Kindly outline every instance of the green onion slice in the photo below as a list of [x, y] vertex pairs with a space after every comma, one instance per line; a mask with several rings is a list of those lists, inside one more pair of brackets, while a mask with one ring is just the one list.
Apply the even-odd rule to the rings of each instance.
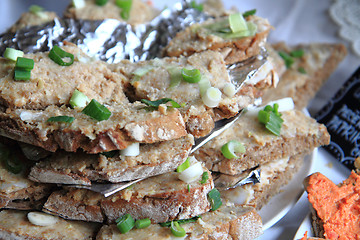
[[19, 57], [18, 57], [16, 61], [15, 68], [17, 69], [28, 70], [32, 70], [34, 67], [34, 60], [29, 58]]
[[258, 114], [258, 120], [265, 125], [266, 129], [267, 129], [272, 133], [277, 136], [281, 135], [280, 134], [281, 127], [283, 122], [283, 119], [281, 119], [281, 115], [278, 111], [279, 106], [276, 102], [272, 108], [270, 105], [268, 105], [263, 109], [265, 110], [260, 110]]
[[171, 230], [172, 234], [176, 237], [184, 237], [186, 234], [185, 230], [181, 227], [180, 226], [178, 222], [176, 221], [172, 221], [171, 224]]
[[148, 218], [144, 218], [146, 219], [140, 219], [135, 221], [135, 226], [137, 229], [141, 229], [146, 228], [151, 225], [151, 220]]
[[251, 9], [253, 10], [249, 10], [243, 13], [243, 17], [245, 18], [249, 16], [257, 14], [256, 13], [256, 9]]
[[[73, 64], [74, 60], [74, 55], [63, 50], [58, 46], [56, 45], [50, 50], [49, 54], [49, 58], [59, 65], [62, 66], [69, 66]], [[65, 59], [70, 60], [68, 61], [64, 61]], [[68, 58], [70, 59], [67, 59]]]
[[82, 108], [84, 108], [90, 100], [89, 99], [85, 94], [80, 91], [76, 90], [75, 90], [72, 95], [69, 101], [69, 103], [73, 108], [77, 107]]
[[31, 72], [29, 70], [15, 69], [14, 74], [14, 79], [17, 81], [26, 81], [30, 80], [31, 76]]
[[201, 12], [203, 11], [203, 4], [201, 3], [202, 4], [197, 4], [195, 0], [192, 0], [190, 3], [190, 7], [195, 9]]
[[141, 99], [141, 102], [149, 106], [151, 108], [148, 110], [157, 110], [160, 105], [165, 103], [170, 102], [173, 108], [179, 108], [183, 106], [179, 104], [173, 100], [169, 98], [163, 98], [155, 101], [151, 101], [146, 99]]
[[92, 99], [90, 103], [82, 110], [82, 114], [83, 113], [99, 121], [106, 120], [110, 118], [111, 114], [110, 110], [109, 110], [103, 105], [94, 99]]
[[176, 172], [181, 172], [190, 167], [190, 162], [188, 157], [185, 162], [184, 162], [179, 166], [177, 167]]
[[32, 5], [29, 7], [29, 11], [32, 13], [35, 13], [44, 11], [44, 8], [40, 6], [36, 5]]
[[279, 52], [279, 54], [284, 61], [287, 68], [291, 68], [292, 64], [294, 63], [294, 59], [288, 54], [285, 52]]
[[75, 119], [74, 117], [68, 116], [54, 116], [56, 117], [51, 117], [46, 121], [49, 122], [57, 122], [72, 123]]
[[23, 168], [23, 165], [19, 158], [15, 155], [17, 154], [9, 154], [8, 158], [5, 158], [5, 165], [7, 169], [11, 172], [15, 174], [17, 174], [21, 172]]
[[291, 56], [295, 58], [299, 58], [303, 56], [304, 54], [304, 50], [302, 49], [297, 49], [299, 50], [294, 50], [290, 52], [290, 56]]
[[[195, 222], [200, 218], [202, 217], [199, 216], [195, 216], [195, 217], [188, 219], [181, 219], [176, 221], [180, 224], [183, 224], [188, 223]], [[166, 222], [160, 223], [160, 226], [165, 227], [170, 227], [171, 225], [171, 221]]]
[[117, 227], [121, 233], [125, 233], [129, 231], [135, 226], [135, 222], [131, 215], [130, 214], [126, 214], [116, 220], [117, 226]]
[[199, 69], [189, 69], [183, 68], [181, 71], [181, 75], [184, 80], [185, 81], [191, 83], [198, 83], [201, 79], [201, 73]]
[[104, 6], [108, 1], [109, 0], [95, 0], [96, 5], [100, 6]]
[[14, 61], [16, 61], [18, 57], [23, 57], [24, 53], [23, 51], [14, 49], [12, 48], [6, 48], [3, 57], [4, 55], [4, 58]]
[[168, 87], [173, 88], [179, 86], [182, 80], [181, 69], [177, 67], [169, 67], [167, 70], [170, 75], [170, 86]]
[[203, 171], [202, 178], [200, 181], [201, 184], [205, 184], [208, 179], [209, 179], [209, 175], [207, 171], [205, 171], [204, 173]]
[[122, 10], [120, 14], [121, 18], [126, 21], [127, 20], [128, 20], [130, 16], [130, 12], [126, 10]]
[[245, 148], [242, 143], [236, 140], [232, 140], [228, 142], [221, 147], [221, 151], [224, 157], [228, 159], [232, 159], [238, 157], [236, 154], [237, 153], [245, 153]]
[[214, 211], [218, 209], [222, 204], [220, 193], [216, 188], [213, 188], [208, 194], [208, 198], [210, 202], [211, 206], [211, 210]]
[[191, 185], [187, 184], [187, 189], [190, 194], [190, 186]]
[[304, 74], [308, 73], [306, 71], [303, 67], [299, 67], [298, 70], [300, 73]]
[[115, 3], [118, 7], [122, 9], [122, 11], [120, 13], [121, 18], [125, 20], [128, 20], [130, 16], [130, 12], [132, 5], [132, 0], [116, 0]]
[[246, 21], [243, 16], [243, 15], [239, 13], [234, 13], [236, 14], [231, 14], [229, 17], [229, 21], [230, 29], [231, 29], [233, 33], [244, 31], [248, 30]]
[[79, 9], [85, 7], [85, 0], [72, 0], [72, 3], [75, 8]]

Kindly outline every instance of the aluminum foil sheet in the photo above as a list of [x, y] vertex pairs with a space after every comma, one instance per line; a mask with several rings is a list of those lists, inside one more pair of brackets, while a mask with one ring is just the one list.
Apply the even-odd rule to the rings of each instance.
[[113, 19], [108, 19], [101, 21], [97, 21], [66, 19], [58, 19], [43, 25], [26, 28], [14, 33], [8, 32], [0, 35], [0, 54], [4, 52], [6, 47], [10, 47], [22, 50], [27, 53], [41, 52], [50, 50], [53, 45], [61, 44], [64, 41], [75, 43], [87, 54], [109, 63], [116, 63], [123, 59], [127, 59], [131, 61], [135, 61], [151, 59], [157, 57], [161, 57], [161, 51], [177, 33], [192, 24], [202, 22], [210, 17], [209, 16], [190, 7], [188, 3], [185, 1], [176, 4], [170, 9], [163, 10], [160, 15], [147, 24], [138, 25], [135, 27], [120, 21]]

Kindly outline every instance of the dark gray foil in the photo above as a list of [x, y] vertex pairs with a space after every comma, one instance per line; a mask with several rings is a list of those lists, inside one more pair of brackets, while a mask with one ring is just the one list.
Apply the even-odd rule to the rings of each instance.
[[0, 52], [2, 55], [7, 47], [19, 49], [27, 53], [43, 52], [51, 49], [53, 45], [57, 45], [65, 41], [71, 42], [77, 45], [87, 54], [109, 63], [116, 63], [123, 59], [127, 59], [135, 62], [141, 60], [146, 60], [161, 56], [162, 50], [177, 33], [192, 24], [202, 22], [210, 17], [209, 16], [190, 7], [187, 2], [176, 3], [173, 8], [163, 10], [159, 16], [147, 24], [138, 25], [135, 27], [120, 21], [112, 19], [108, 19], [101, 21], [97, 21], [66, 19], [58, 19], [43, 25], [25, 28], [20, 30], [15, 33], [7, 32], [0, 36]]

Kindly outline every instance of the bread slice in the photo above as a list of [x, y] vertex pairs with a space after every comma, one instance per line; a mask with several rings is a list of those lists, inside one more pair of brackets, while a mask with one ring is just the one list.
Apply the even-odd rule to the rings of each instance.
[[27, 216], [28, 211], [12, 210], [2, 210], [0, 213], [0, 239], [15, 240], [58, 240], [62, 239], [77, 240], [82, 240], [94, 239], [98, 230], [100, 227], [100, 225], [95, 223], [89, 223], [77, 221], [70, 221], [59, 218], [56, 224], [49, 226], [40, 226], [34, 225], [28, 221]]
[[[232, 205], [227, 206], [223, 205], [218, 210], [205, 213], [195, 222], [191, 223], [181, 224], [187, 234], [183, 239], [222, 239], [245, 240], [255, 239], [262, 234], [262, 225], [261, 218], [253, 208], [236, 206]], [[169, 227], [162, 227], [157, 224], [151, 224], [148, 228], [142, 229], [133, 229], [125, 234], [121, 234], [115, 225], [106, 225], [101, 228], [97, 236], [97, 240], [111, 239], [115, 240], [130, 239], [136, 239], [140, 240], [151, 239], [166, 240], [174, 239]]]
[[177, 219], [185, 219], [197, 216], [210, 210], [210, 204], [206, 196], [213, 187], [213, 183], [210, 172], [208, 173], [210, 177], [204, 184], [200, 183], [200, 179], [188, 184], [178, 178], [179, 173], [175, 172], [171, 172], [143, 180], [135, 184], [130, 188], [121, 191], [107, 198], [99, 194], [83, 189], [68, 188], [52, 193], [43, 207], [43, 211], [60, 216], [67, 219], [89, 221], [114, 223], [116, 219], [124, 214], [129, 213], [136, 219], [149, 218], [153, 223], [157, 223], [171, 221]]
[[194, 53], [209, 50], [213, 50], [221, 53], [222, 54], [226, 64], [230, 64], [242, 61], [258, 54], [265, 43], [268, 34], [271, 28], [271, 26], [267, 20], [256, 16], [250, 16], [245, 19], [257, 26], [257, 30], [254, 36], [230, 39], [225, 39], [213, 33], [206, 28], [207, 26], [218, 23], [227, 19], [228, 17], [222, 17], [208, 20], [203, 23], [198, 24], [194, 24], [182, 31], [176, 34], [176, 35], [164, 49], [164, 55], [166, 56], [177, 57], [182, 55], [189, 56]]
[[[249, 206], [253, 207], [257, 210], [259, 210], [270, 201], [271, 198], [279, 193], [282, 187], [286, 185], [298, 171], [303, 164], [303, 160], [305, 156], [302, 154], [293, 156], [268, 162], [259, 166], [260, 172], [260, 182], [255, 184], [251, 183], [231, 189], [225, 190], [220, 190], [221, 195], [225, 202], [227, 201], [245, 206]], [[219, 180], [223, 180], [222, 175], [219, 179], [215, 180], [215, 187], [219, 182]], [[222, 182], [223, 186], [227, 184], [226, 182]], [[227, 177], [231, 178], [231, 175], [227, 175]]]
[[[207, 135], [214, 127], [214, 122], [221, 119], [233, 117], [242, 109], [253, 103], [255, 98], [257, 98], [261, 89], [273, 87], [277, 84], [277, 76], [273, 69], [268, 69], [265, 73], [263, 77], [253, 81], [243, 81], [246, 79], [236, 79], [236, 76], [230, 76], [222, 55], [220, 53], [212, 51], [205, 51], [186, 57], [156, 59], [148, 61], [142, 61], [135, 63], [124, 61], [109, 66], [113, 71], [126, 76], [130, 81], [126, 83], [125, 90], [127, 95], [133, 100], [147, 99], [153, 101], [164, 98], [170, 98], [181, 104], [185, 104], [185, 106], [179, 109], [186, 123], [187, 131], [192, 134], [197, 138]], [[199, 69], [202, 75], [202, 79], [207, 79], [210, 85], [217, 88], [223, 92], [218, 106], [211, 108], [206, 106], [202, 99], [200, 84], [189, 83], [181, 80], [181, 68], [193, 69], [194, 68]], [[230, 96], [226, 95], [224, 89], [226, 85], [232, 83], [238, 88], [236, 95]], [[140, 76], [135, 73], [141, 70], [144, 72]], [[178, 80], [177, 85], [173, 85], [174, 81]]]
[[[335, 70], [340, 62], [343, 60], [347, 53], [346, 47], [342, 44], [321, 43], [301, 44], [293, 46], [287, 46], [284, 42], [273, 44], [270, 46], [275, 50], [274, 54], [278, 54], [278, 52], [282, 52], [289, 53], [295, 50], [304, 50], [304, 55], [299, 58], [293, 58], [294, 62], [290, 68], [286, 69], [285, 73], [281, 77], [278, 86], [274, 89], [264, 90], [263, 101], [267, 102], [290, 96], [294, 101], [296, 108], [301, 110], [307, 106], [309, 101], [312, 99], [321, 87]], [[298, 68], [303, 68], [305, 73], [300, 72]]]
[[39, 162], [32, 167], [28, 177], [32, 180], [37, 182], [52, 183], [73, 184], [90, 185], [92, 181], [122, 182], [157, 175], [175, 170], [181, 164], [185, 161], [194, 143], [193, 137], [190, 134], [182, 138], [151, 144], [146, 144], [140, 145], [140, 154], [137, 156], [123, 156], [118, 152], [113, 156], [107, 156], [103, 154], [91, 155], [79, 152], [75, 153], [59, 152], [51, 157]]
[[[238, 121], [233, 124], [231, 128], [226, 130], [216, 138], [210, 141], [201, 148], [196, 151], [194, 155], [199, 161], [203, 161], [208, 169], [219, 172], [231, 175], [239, 174], [243, 171], [273, 160], [305, 153], [309, 153], [315, 148], [319, 146], [328, 144], [330, 140], [330, 136], [324, 125], [320, 124], [300, 111], [296, 110], [281, 112], [283, 121], [280, 136], [274, 135], [265, 128], [263, 124], [258, 121], [257, 114], [245, 114], [240, 117]], [[235, 139], [242, 142], [246, 149], [246, 153], [238, 154], [238, 158], [228, 159], [221, 154], [221, 147], [229, 141]]]
[[128, 19], [124, 20], [121, 16], [122, 9], [116, 5], [115, 0], [111, 0], [107, 2], [104, 6], [99, 6], [93, 1], [89, 0], [85, 0], [85, 6], [81, 8], [77, 8], [70, 4], [64, 13], [64, 17], [69, 18], [91, 20], [95, 20], [114, 19], [118, 20], [122, 22], [126, 22], [132, 25], [136, 25], [146, 23], [148, 22], [158, 15], [159, 11], [153, 7], [151, 3], [145, 1], [139, 0], [133, 0], [131, 8]]
[[[50, 151], [55, 151], [59, 148], [73, 152], [82, 149], [89, 153], [95, 153], [123, 149], [133, 142], [143, 142], [150, 143], [179, 138], [186, 135], [185, 124], [179, 111], [175, 109], [170, 109], [162, 111], [147, 111], [144, 104], [138, 103], [130, 103], [124, 93], [122, 85], [125, 77], [120, 74], [112, 72], [103, 61], [90, 61], [76, 46], [65, 46], [65, 50], [75, 55], [75, 62], [70, 66], [65, 67], [56, 64], [48, 57], [48, 53], [38, 53], [24, 56], [34, 59], [35, 65], [31, 73], [31, 78], [29, 82], [14, 81], [13, 76], [14, 63], [4, 59], [0, 59], [0, 77], [1, 81], [0, 88], [1, 92], [0, 101], [0, 134], [7, 137], [41, 147]], [[98, 121], [82, 113], [80, 109], [73, 109], [68, 107], [70, 98], [76, 89], [81, 91], [90, 99], [95, 99], [108, 107], [112, 114], [108, 120]], [[61, 115], [72, 116], [76, 119], [70, 124], [54, 122], [47, 122], [48, 118]], [[83, 57], [90, 62], [84, 63]]]
[[12, 25], [9, 30], [11, 32], [15, 32], [26, 27], [28, 27], [40, 25], [52, 21], [56, 18], [58, 18], [56, 12], [46, 11], [41, 11], [40, 13], [41, 15], [36, 14], [29, 11], [30, 12], [26, 12], [22, 13], [20, 17], [15, 24]]

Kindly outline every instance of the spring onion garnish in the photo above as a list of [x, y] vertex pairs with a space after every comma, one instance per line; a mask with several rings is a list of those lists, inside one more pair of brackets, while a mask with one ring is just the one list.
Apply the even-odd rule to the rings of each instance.
[[190, 194], [190, 186], [191, 185], [187, 184], [187, 189]]
[[95, 0], [95, 4], [99, 6], [103, 6], [109, 1], [107, 0]]
[[272, 133], [275, 135], [279, 136], [280, 135], [280, 131], [283, 121], [281, 118], [281, 114], [278, 111], [279, 105], [276, 103], [275, 103], [272, 108], [270, 105], [267, 105], [264, 109], [264, 110], [259, 111], [258, 115], [258, 119], [261, 123], [265, 124], [266, 129], [267, 129]]
[[200, 162], [196, 162], [196, 163], [187, 168], [181, 172], [179, 173], [178, 178], [186, 183], [190, 183], [195, 181], [201, 177], [203, 173], [203, 169], [202, 166]]
[[183, 68], [181, 71], [181, 75], [184, 80], [185, 81], [191, 83], [198, 83], [200, 81], [201, 77], [201, 73], [199, 69], [189, 69]]
[[180, 85], [180, 84], [182, 80], [181, 69], [177, 67], [171, 67], [167, 69], [167, 70], [170, 75], [170, 88], [174, 88]]
[[227, 85], [226, 83], [223, 89], [223, 92], [229, 97], [233, 97], [235, 95], [236, 91], [235, 85], [231, 83], [227, 83]]
[[221, 147], [221, 151], [224, 157], [228, 159], [231, 159], [239, 157], [235, 154], [238, 153], [245, 153], [245, 148], [242, 143], [236, 140], [232, 140], [228, 142]]
[[1, 144], [0, 145], [0, 162], [4, 162], [6, 169], [11, 172], [15, 174], [17, 174], [21, 172], [23, 168], [22, 162], [20, 160], [16, 155], [16, 154], [11, 152], [5, 145]]
[[304, 50], [300, 49], [296, 50], [294, 50], [290, 52], [290, 56], [291, 56], [295, 58], [301, 58], [304, 54]]
[[279, 54], [282, 58], [284, 61], [287, 68], [291, 68], [291, 67], [294, 62], [294, 60], [288, 53], [284, 52], [279, 52]]
[[132, 74], [135, 76], [132, 78], [132, 82], [135, 81], [139, 81], [141, 77], [148, 73], [150, 71], [154, 69], [154, 66], [148, 65], [143, 67], [137, 68]]
[[192, 0], [190, 3], [190, 7], [195, 9], [201, 12], [203, 11], [203, 4], [201, 3], [202, 4], [197, 4], [195, 0]]
[[155, 101], [151, 101], [146, 99], [141, 99], [141, 102], [147, 105], [148, 107], [146, 109], [151, 111], [154, 110], [158, 110], [158, 107], [162, 104], [168, 103], [169, 102], [171, 103], [171, 107], [175, 108], [179, 108], [183, 107], [183, 104], [181, 105], [176, 102], [173, 100], [169, 98], [163, 98]]
[[[195, 222], [200, 218], [202, 217], [199, 216], [195, 216], [195, 217], [187, 219], [181, 219], [176, 221], [180, 224], [183, 224], [188, 223]], [[160, 223], [160, 226], [165, 227], [170, 227], [171, 225], [171, 221], [166, 222]]]
[[249, 10], [243, 13], [243, 17], [245, 18], [249, 16], [257, 14], [256, 13], [256, 9], [251, 9], [253, 10]]
[[17, 81], [26, 81], [30, 80], [31, 76], [31, 72], [28, 70], [16, 69], [15, 67], [14, 75], [14, 79]]
[[120, 154], [123, 156], [138, 156], [140, 153], [140, 144], [138, 142], [130, 144], [130, 145], [126, 148], [122, 150], [120, 150]]
[[42, 19], [47, 19], [48, 17], [44, 11], [44, 10], [45, 9], [40, 6], [36, 5], [32, 5], [29, 7], [29, 11], [37, 16]]
[[33, 224], [39, 226], [50, 226], [56, 224], [58, 221], [58, 217], [42, 212], [29, 212], [27, 215], [28, 220]]
[[231, 14], [229, 17], [229, 22], [230, 28], [232, 31], [234, 33], [242, 31], [246, 31], [247, 30], [247, 26], [246, 21], [243, 16], [242, 14], [238, 13], [234, 14]]
[[199, 88], [200, 92], [201, 97], [202, 96], [206, 93], [207, 89], [209, 89], [211, 86], [209, 79], [205, 76], [202, 76], [201, 80], [198, 83]]
[[298, 70], [300, 73], [304, 74], [308, 73], [306, 71], [303, 67], [299, 67]]
[[3, 57], [4, 55], [4, 58], [14, 61], [16, 61], [18, 57], [23, 57], [24, 53], [23, 51], [14, 49], [12, 48], [6, 48]]
[[204, 104], [208, 107], [212, 108], [217, 107], [219, 103], [221, 100], [221, 95], [222, 95], [220, 90], [219, 89], [214, 87], [211, 87], [207, 89], [204, 95], [202, 95], [202, 99]]
[[83, 113], [99, 121], [106, 120], [110, 118], [111, 114], [111, 112], [103, 105], [94, 99], [92, 99], [90, 103], [82, 110], [82, 114]]
[[75, 119], [74, 117], [68, 116], [54, 116], [56, 117], [51, 117], [46, 121], [49, 122], [57, 122], [72, 123]]
[[222, 204], [220, 193], [216, 188], [213, 188], [208, 194], [208, 198], [210, 202], [211, 206], [211, 211], [214, 211], [218, 209]]
[[137, 229], [141, 229], [146, 228], [151, 225], [151, 220], [148, 218], [143, 218], [145, 219], [140, 219], [135, 221], [135, 226]]
[[28, 70], [32, 70], [34, 67], [34, 60], [32, 59], [22, 57], [18, 57], [16, 61], [15, 68], [17, 69]]
[[[73, 64], [74, 60], [74, 55], [63, 50], [58, 46], [56, 45], [50, 50], [49, 54], [49, 58], [59, 65], [62, 66], [69, 66]], [[66, 60], [68, 61], [63, 61]]]
[[125, 233], [129, 231], [135, 226], [135, 222], [131, 215], [130, 214], [126, 214], [116, 220], [117, 226], [117, 227], [121, 233]]
[[188, 157], [181, 165], [177, 167], [176, 172], [182, 172], [189, 167], [190, 167], [190, 162]]
[[180, 226], [178, 222], [176, 221], [172, 221], [171, 224], [171, 230], [172, 234], [176, 237], [184, 237], [186, 234], [185, 230], [181, 227]]
[[83, 108], [87, 105], [90, 100], [85, 94], [77, 90], [75, 90], [72, 95], [69, 101], [69, 104], [74, 108], [76, 107]]
[[202, 175], [202, 179], [200, 181], [201, 184], [205, 184], [206, 182], [209, 178], [208, 172], [206, 170]]
[[85, 7], [85, 0], [73, 0], [72, 3], [75, 8], [79, 9]]
[[130, 12], [132, 5], [132, 0], [116, 0], [115, 3], [118, 7], [122, 9], [120, 15], [124, 20], [128, 20], [130, 16]]

